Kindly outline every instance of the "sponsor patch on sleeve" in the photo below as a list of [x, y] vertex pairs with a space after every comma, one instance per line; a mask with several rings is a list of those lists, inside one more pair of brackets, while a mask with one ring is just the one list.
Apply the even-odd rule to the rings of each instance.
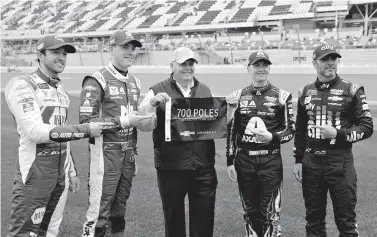
[[26, 102], [28, 103], [24, 103], [22, 104], [23, 110], [24, 114], [25, 113], [29, 112], [34, 111], [34, 103], [32, 102]]

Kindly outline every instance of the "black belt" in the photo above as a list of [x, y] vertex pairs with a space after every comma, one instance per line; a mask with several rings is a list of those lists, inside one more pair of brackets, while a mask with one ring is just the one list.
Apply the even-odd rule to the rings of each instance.
[[239, 148], [239, 151], [243, 152], [241, 153], [246, 153], [250, 156], [262, 156], [274, 154], [278, 154], [280, 153], [280, 149], [266, 150], [250, 150]]

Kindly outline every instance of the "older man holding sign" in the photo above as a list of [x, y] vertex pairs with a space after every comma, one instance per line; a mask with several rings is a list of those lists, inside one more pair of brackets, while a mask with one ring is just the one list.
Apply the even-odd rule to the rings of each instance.
[[214, 211], [217, 182], [217, 177], [215, 167], [215, 144], [213, 139], [225, 137], [226, 133], [226, 103], [224, 98], [213, 98], [209, 88], [194, 77], [196, 59], [193, 51], [184, 47], [174, 50], [171, 65], [172, 73], [169, 78], [151, 87], [139, 108], [140, 114], [147, 113], [154, 113], [157, 121], [153, 133], [155, 165], [157, 172], [158, 184], [163, 206], [165, 222], [165, 237], [186, 236], [184, 198], [188, 194], [189, 199], [189, 209], [190, 237], [213, 237]]

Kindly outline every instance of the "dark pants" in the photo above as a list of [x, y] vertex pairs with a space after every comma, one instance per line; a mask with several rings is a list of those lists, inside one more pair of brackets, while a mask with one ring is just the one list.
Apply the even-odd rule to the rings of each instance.
[[254, 236], [253, 233], [264, 237], [281, 236], [280, 220], [281, 200], [283, 172], [282, 163], [280, 154], [276, 154], [263, 156], [249, 156], [248, 151], [239, 151], [235, 161], [235, 166], [237, 173], [237, 177], [240, 195], [244, 211], [244, 216], [246, 223], [247, 236]]
[[188, 194], [189, 204], [189, 223], [190, 237], [213, 237], [214, 217], [214, 211], [216, 195], [217, 179], [216, 171], [214, 167], [209, 167], [209, 168], [187, 171], [173, 171], [157, 170], [158, 185], [162, 201], [165, 223], [165, 237], [186, 237], [185, 216], [185, 204], [184, 200], [186, 195]]
[[134, 154], [132, 150], [122, 151], [118, 149], [108, 149], [103, 152], [103, 158], [94, 155], [96, 151], [94, 145], [91, 145], [91, 152], [89, 186], [89, 201], [90, 205], [86, 214], [86, 222], [84, 223], [82, 236], [95, 237], [102, 237], [106, 235], [106, 232], [109, 232], [107, 227], [111, 227], [111, 233], [114, 234], [123, 232], [125, 228], [125, 221], [126, 203], [130, 195], [133, 177], [135, 172], [135, 165]]
[[327, 196], [328, 190], [332, 200], [336, 224], [341, 237], [359, 236], [357, 229], [355, 208], [357, 200], [356, 189], [357, 178], [355, 169], [353, 156], [351, 150], [332, 150], [323, 155], [315, 155], [314, 152], [306, 152], [303, 161], [303, 193], [305, 201], [306, 211], [306, 231], [308, 237], [322, 237], [326, 236], [326, 224], [325, 220], [326, 212]]

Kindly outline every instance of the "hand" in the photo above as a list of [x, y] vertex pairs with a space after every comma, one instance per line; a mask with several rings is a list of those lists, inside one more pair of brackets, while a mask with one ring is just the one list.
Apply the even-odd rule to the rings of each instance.
[[312, 125], [311, 128], [316, 128], [320, 129], [320, 134], [323, 138], [328, 139], [332, 139], [336, 138], [337, 132], [336, 127], [335, 129], [332, 125], [326, 124], [328, 125]]
[[164, 93], [159, 93], [153, 97], [150, 101], [150, 104], [154, 107], [159, 106], [157, 105], [162, 104], [170, 100], [170, 98], [168, 94], [163, 92]]
[[70, 185], [69, 190], [74, 193], [78, 192], [80, 188], [80, 181], [78, 177], [77, 176], [74, 176], [70, 177]]
[[265, 129], [252, 128], [251, 131], [255, 136], [258, 141], [262, 142], [267, 143], [271, 142], [273, 137], [272, 133], [271, 133]]
[[231, 165], [227, 167], [227, 173], [229, 178], [232, 182], [236, 182], [237, 180], [237, 173], [235, 169], [235, 166], [233, 165]]
[[229, 95], [228, 95], [225, 99], [228, 104], [232, 107], [236, 107], [238, 103], [239, 99], [239, 96], [233, 93]]
[[91, 122], [89, 123], [90, 131], [90, 137], [96, 137], [100, 136], [101, 133], [103, 129], [108, 128], [112, 126], [114, 126], [114, 124], [110, 122]]
[[295, 164], [294, 165], [294, 170], [293, 172], [297, 181], [300, 181], [298, 182], [302, 183], [302, 163], [297, 163]]
[[138, 174], [139, 170], [137, 163], [137, 156], [135, 153], [134, 157], [135, 161], [135, 169], [134, 176], [135, 178]]
[[[149, 121], [154, 115], [153, 114], [145, 115], [138, 115], [140, 114], [136, 111], [130, 111], [132, 112], [128, 113], [128, 117], [129, 125], [133, 127], [140, 127], [145, 123]], [[122, 127], [127, 127], [123, 125], [122, 125]]]

